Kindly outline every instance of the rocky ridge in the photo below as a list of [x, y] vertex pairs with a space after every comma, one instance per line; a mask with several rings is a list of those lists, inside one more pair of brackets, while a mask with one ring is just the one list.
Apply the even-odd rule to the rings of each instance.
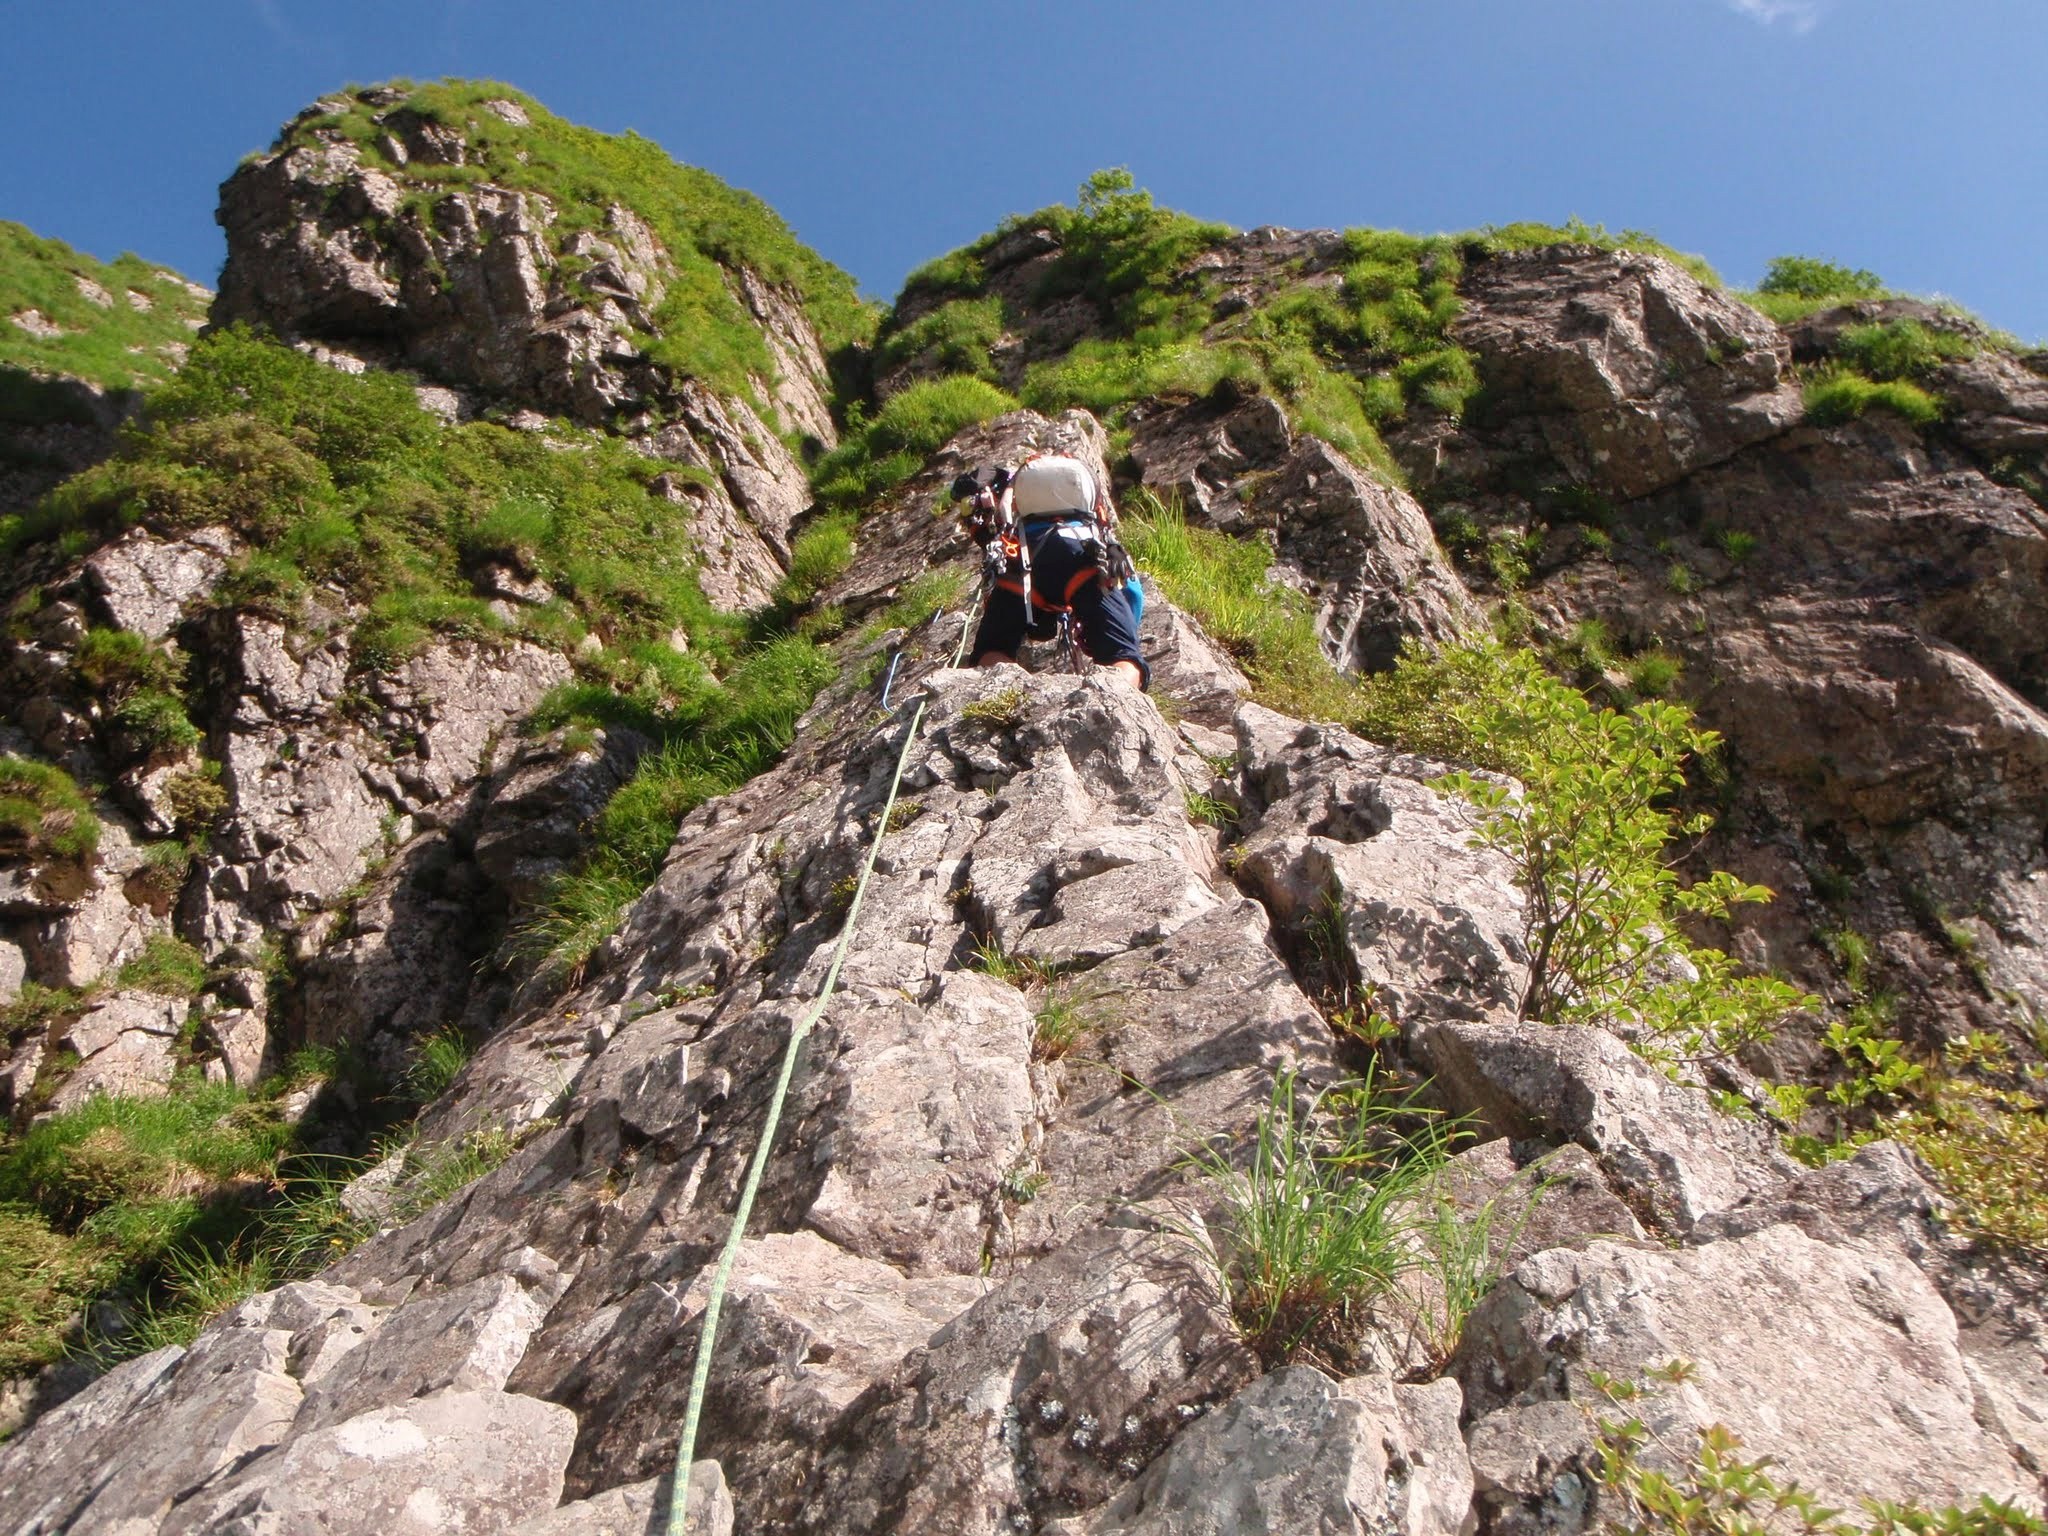
[[[654, 883], [570, 983], [474, 974], [480, 926], [570, 864], [643, 745], [628, 728], [522, 739], [515, 728], [572, 663], [542, 645], [445, 640], [368, 681], [341, 647], [216, 600], [233, 533], [142, 529], [72, 565], [11, 640], [22, 750], [101, 763], [109, 725], [62, 702], [90, 622], [190, 647], [210, 677], [225, 819], [171, 904], [144, 878], [141, 845], [176, 820], [169, 773], [125, 771], [94, 861], [17, 860], [9, 873], [22, 973], [96, 979], [173, 925], [229, 970], [200, 1010], [221, 1075], [259, 1071], [266, 1029], [389, 1052], [459, 1016], [484, 1043], [422, 1122], [426, 1144], [503, 1137], [505, 1162], [317, 1275], [243, 1301], [197, 1338], [122, 1364], [0, 1450], [0, 1525], [13, 1529], [589, 1532], [657, 1528], [708, 1280], [789, 1026], [818, 986], [867, 839], [884, 839], [841, 990], [808, 1047], [728, 1303], [693, 1483], [702, 1531], [1576, 1531], [1620, 1513], [1596, 1474], [1603, 1381], [1692, 1367], [1636, 1411], [1670, 1446], [1721, 1423], [1825, 1501], [2043, 1499], [2048, 1401], [2036, 1279], [1958, 1236], [1913, 1158], [1888, 1142], [1812, 1171], [1606, 1034], [1524, 1022], [1525, 898], [1429, 760], [1252, 704], [1234, 662], [1156, 591], [1145, 618], [1158, 702], [1059, 672], [950, 670], [961, 613], [881, 628], [911, 583], [970, 554], [942, 499], [959, 468], [1053, 446], [1179, 498], [1195, 519], [1269, 542], [1336, 660], [1360, 668], [1473, 629], [1485, 578], [1444, 558], [1430, 520], [1533, 518], [1532, 463], [1612, 500], [1706, 570], [1706, 513], [1791, 496], [1816, 520], [1694, 593], [1671, 592], [1648, 545], [1602, 563], [1556, 526], [1521, 597], [1554, 629], [1622, 610], [1673, 649], [1730, 656], [1701, 706], [1736, 746], [1739, 786], [1716, 855], [1790, 897], [1735, 938], [1755, 961], [1819, 966], [1799, 880], [1815, 848], [1862, 848], [1896, 882], [1922, 873], [1992, 894], [1978, 976], [1927, 958], [1926, 916], [1875, 878], [1851, 916], [1899, 902], [1910, 930], [1883, 940], [1918, 1028], [2014, 1027], [1998, 993], [2034, 996], [2026, 894], [2038, 883], [2038, 666], [2025, 625], [2048, 539], [2038, 508], [1989, 478], [1969, 441], [2027, 446], [2031, 376], [1998, 358], [1953, 364], [1980, 403], [1930, 435], [1882, 419], [1804, 426], [1792, 364], [1807, 345], [1653, 256], [1565, 248], [1474, 264], [1458, 329], [1490, 382], [1485, 410], [1393, 433], [1412, 493], [1348, 459], [1258, 388], [1144, 402], [1110, 435], [1086, 412], [1009, 414], [961, 433], [863, 519], [858, 560], [817, 596], [857, 630], [778, 766], [685, 815]], [[1448, 1341], [1427, 1279], [1379, 1297], [1343, 1358], [1274, 1366], [1245, 1344], [1217, 1262], [1230, 1214], [1188, 1154], [1248, 1138], [1283, 1072], [1305, 1098], [1358, 1073], [1368, 1053], [1331, 1026], [1317, 978], [1330, 948], [1395, 1023], [1380, 1053], [1422, 1075], [1475, 1133], [1441, 1187], [1460, 1210], [1501, 1212], [1503, 1279]], [[310, 214], [317, 176], [384, 197], [346, 137], [288, 148], [245, 172], [241, 304], [329, 351], [369, 338], [428, 372], [466, 326], [499, 349], [462, 388], [602, 416], [650, 385], [622, 355], [536, 341], [535, 315], [583, 300], [560, 280], [538, 308], [470, 309], [500, 242], [462, 247], [453, 214], [432, 215], [454, 304], [367, 215]], [[117, 989], [67, 1026], [77, 1094], [162, 1086], [185, 1020], [178, 1002]], [[1334, 237], [1257, 231], [1198, 258], [1232, 304], [1334, 263]], [[703, 518], [734, 517], [768, 553], [743, 603], [780, 570], [791, 520], [735, 491], [754, 452], [741, 433]], [[1771, 757], [1877, 706], [1854, 691], [1884, 686], [1891, 730], [1822, 763]], [[443, 125], [406, 118], [375, 100], [407, 162], [449, 163]], [[929, 702], [895, 818], [880, 816], [910, 697]], [[284, 931], [301, 967], [281, 998], [252, 963]], [[1936, 583], [1916, 560], [1925, 538], [1977, 579]], [[620, 294], [567, 329], [638, 326]], [[1853, 567], [1829, 560], [1845, 528], [1868, 543]], [[1044, 233], [1022, 232], [1020, 261], [1057, 258]], [[671, 457], [717, 436], [688, 415]], [[871, 681], [900, 653], [886, 712]]]

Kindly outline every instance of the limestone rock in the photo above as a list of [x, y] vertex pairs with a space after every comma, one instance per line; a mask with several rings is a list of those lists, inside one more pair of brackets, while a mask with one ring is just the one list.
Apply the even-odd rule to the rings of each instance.
[[1758, 1193], [1775, 1191], [1794, 1170], [1757, 1127], [1723, 1116], [1701, 1089], [1679, 1086], [1633, 1054], [1618, 1039], [1598, 1029], [1519, 1023], [1443, 1021], [1424, 1025], [1410, 1043], [1451, 1102], [1469, 1107], [1497, 1134], [1576, 1142], [1591, 1152], [1650, 1224], [1684, 1231], [1712, 1212], [1725, 1210]]
[[[506, 1536], [649, 1536], [656, 1532], [666, 1533], [673, 1483], [673, 1475], [609, 1490], [531, 1518], [510, 1529]], [[688, 1523], [683, 1528], [683, 1536], [731, 1536], [736, 1527], [733, 1504], [717, 1461], [699, 1458], [691, 1467]]]
[[1718, 1422], [1741, 1437], [1747, 1457], [1771, 1456], [1777, 1476], [1793, 1478], [1825, 1503], [1847, 1508], [1865, 1496], [1938, 1504], [2028, 1494], [2029, 1479], [1981, 1424], [1948, 1306], [1910, 1263], [1876, 1249], [1819, 1244], [1791, 1225], [1678, 1252], [1595, 1243], [1582, 1250], [1554, 1250], [1528, 1259], [1473, 1312], [1453, 1367], [1470, 1407], [1480, 1518], [1492, 1530], [1589, 1529], [1595, 1518], [1584, 1458], [1593, 1416], [1613, 1411], [1590, 1381], [1595, 1370], [1629, 1383], [1676, 1358], [1693, 1363], [1689, 1379], [1629, 1406], [1664, 1439], [1682, 1449], [1695, 1432]]
[[236, 550], [236, 542], [225, 528], [203, 529], [174, 540], [164, 540], [137, 528], [97, 551], [84, 562], [87, 584], [116, 627], [137, 632], [158, 641], [176, 629], [194, 600], [212, 589]]
[[74, 1108], [96, 1094], [141, 1097], [159, 1096], [167, 1089], [174, 1072], [173, 1048], [190, 1008], [184, 1000], [134, 992], [117, 992], [98, 1002], [66, 1028], [58, 1043], [81, 1058], [51, 1099], [51, 1109], [61, 1111]]
[[1138, 1481], [1091, 1515], [1049, 1527], [1063, 1536], [1268, 1536], [1366, 1536], [1391, 1531], [1407, 1536], [1454, 1536], [1465, 1526], [1473, 1483], [1458, 1422], [1460, 1395], [1451, 1381], [1403, 1387], [1381, 1376], [1337, 1383], [1310, 1367], [1288, 1367], [1264, 1376], [1186, 1429]]
[[1467, 307], [1453, 334], [1479, 356], [1482, 376], [1504, 415], [1533, 414], [1546, 446], [1575, 479], [1625, 499], [1645, 495], [1795, 425], [1804, 412], [1799, 387], [1791, 375], [1789, 347], [1771, 323], [1657, 256], [1560, 246], [1494, 256], [1474, 267], [1466, 283]]
[[[870, 1396], [821, 1450], [792, 1525], [798, 1531], [986, 1533], [1093, 1505], [1136, 1475], [1174, 1432], [1245, 1379], [1251, 1368], [1186, 1238], [1098, 1229], [996, 1289], [909, 1360], [887, 1388]], [[1092, 1341], [1106, 1337], [1121, 1341], [1108, 1356]]]
[[307, 1433], [177, 1511], [162, 1528], [165, 1536], [204, 1532], [286, 1533], [311, 1527], [345, 1536], [483, 1536], [555, 1508], [574, 1431], [574, 1416], [552, 1404], [504, 1393], [450, 1390], [364, 1413], [339, 1424]]

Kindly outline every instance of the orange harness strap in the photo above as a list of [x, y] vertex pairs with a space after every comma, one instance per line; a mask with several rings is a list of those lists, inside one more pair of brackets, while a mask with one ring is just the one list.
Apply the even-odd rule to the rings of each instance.
[[[1074, 596], [1087, 582], [1099, 579], [1100, 573], [1094, 569], [1084, 568], [1076, 572], [1069, 582], [1059, 604], [1052, 602], [1035, 585], [1032, 594], [1032, 605], [1053, 613], [1070, 612]], [[998, 580], [996, 584], [999, 589], [1021, 596], [1023, 592], [1021, 580], [1014, 580], [1006, 577]]]

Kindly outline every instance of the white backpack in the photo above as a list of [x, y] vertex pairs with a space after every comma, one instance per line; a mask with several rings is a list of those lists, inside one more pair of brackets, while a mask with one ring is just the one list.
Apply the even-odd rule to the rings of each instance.
[[1077, 459], [1062, 455], [1046, 455], [1029, 460], [1019, 467], [1011, 480], [1010, 491], [1014, 513], [1019, 519], [1067, 513], [1094, 518], [1097, 511], [1095, 483], [1088, 469]]

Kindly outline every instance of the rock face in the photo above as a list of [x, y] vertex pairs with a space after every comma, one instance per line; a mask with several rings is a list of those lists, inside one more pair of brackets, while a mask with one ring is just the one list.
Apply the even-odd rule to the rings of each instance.
[[1430, 646], [1456, 640], [1475, 626], [1479, 614], [1436, 543], [1427, 516], [1411, 496], [1365, 473], [1321, 440], [1294, 434], [1279, 402], [1263, 395], [1241, 400], [1228, 391], [1223, 396], [1149, 414], [1134, 436], [1131, 453], [1143, 485], [1177, 501], [1186, 514], [1236, 534], [1265, 538], [1275, 543], [1279, 577], [1303, 591], [1315, 605], [1324, 649], [1341, 666], [1360, 672], [1390, 668], [1406, 642]]
[[[1552, 529], [1525, 596], [1540, 627], [1610, 615], [1615, 640], [1682, 650], [1734, 752], [1728, 861], [1785, 887], [1785, 903], [1734, 937], [1746, 958], [1797, 962], [1818, 853], [1874, 871], [1855, 912], [1904, 911], [1879, 948], [1942, 1030], [2040, 993], [2044, 679], [2042, 515], [1983, 458], [2040, 452], [2041, 391], [2009, 357], [1948, 362], [1949, 424], [1806, 426], [1792, 364], [1840, 345], [1835, 321], [1787, 334], [1656, 257], [1561, 248], [1472, 261], [1457, 333], [1490, 384], [1485, 410], [1403, 428], [1412, 496], [1365, 473], [1256, 393], [1140, 403], [1121, 457], [1092, 416], [1013, 413], [961, 432], [861, 522], [859, 558], [819, 597], [850, 620], [829, 682], [776, 767], [683, 815], [657, 876], [574, 978], [516, 976], [491, 962], [507, 921], [573, 862], [650, 743], [624, 726], [527, 734], [536, 703], [574, 669], [539, 646], [442, 639], [375, 674], [352, 666], [344, 608], [292, 626], [222, 599], [233, 539], [137, 529], [52, 572], [0, 638], [12, 718], [5, 744], [105, 784], [98, 849], [0, 868], [0, 991], [62, 980], [100, 988], [8, 1039], [0, 1086], [19, 1117], [103, 1092], [159, 1093], [182, 1061], [246, 1084], [283, 1043], [339, 1042], [392, 1067], [420, 1034], [453, 1025], [480, 1045], [401, 1151], [355, 1182], [342, 1207], [377, 1232], [314, 1279], [259, 1292], [177, 1347], [123, 1363], [0, 1445], [0, 1530], [640, 1533], [659, 1527], [718, 1262], [794, 1030], [809, 1027], [731, 1271], [690, 1481], [696, 1530], [839, 1536], [1197, 1536], [1238, 1532], [1492, 1536], [1596, 1531], [1621, 1512], [1596, 1455], [1611, 1384], [1653, 1377], [1644, 1465], [1675, 1475], [1714, 1425], [1824, 1500], [2043, 1501], [2048, 1415], [2037, 1269], [1972, 1248], [1898, 1146], [1807, 1170], [1700, 1086], [1658, 1073], [1609, 1032], [1527, 1022], [1526, 899], [1430, 761], [1249, 703], [1246, 675], [1159, 592], [1146, 607], [1155, 696], [1049, 665], [956, 670], [966, 607], [885, 630], [908, 584], [973, 554], [942, 499], [959, 470], [1051, 447], [1177, 498], [1193, 519], [1272, 544], [1278, 576], [1313, 600], [1328, 654], [1357, 671], [1472, 632], [1483, 616], [1429, 528], [1453, 507], [1506, 529], [1562, 484], [1656, 530], [1602, 558]], [[656, 361], [645, 349], [686, 266], [631, 209], [569, 210], [487, 174], [486, 135], [376, 92], [323, 104], [227, 186], [231, 257], [217, 319], [259, 318], [339, 363], [402, 362], [435, 379], [437, 409], [542, 409], [630, 429], [696, 510], [714, 597], [747, 607], [777, 580], [808, 492], [776, 425], [830, 439], [824, 358], [793, 295], [738, 267], [717, 278], [775, 360], [748, 403]], [[1350, 1320], [1356, 1339], [1313, 1361], [1248, 1344], [1240, 1219], [1197, 1153], [1243, 1166], [1279, 1083], [1327, 1115], [1369, 1065], [1412, 1085], [1472, 1143], [1390, 1213], [1392, 1250], [1422, 1260]], [[203, 749], [135, 750], [80, 678], [93, 628], [119, 627], [181, 676]], [[1059, 243], [1019, 228], [985, 254], [992, 290], [1028, 310], [999, 363], [1012, 377], [1105, 323], [1083, 295], [1031, 308]], [[1255, 230], [1196, 258], [1224, 305], [1339, 277], [1340, 237]], [[210, 964], [190, 1002], [102, 979], [174, 930]], [[392, 1194], [404, 1160], [490, 1145], [504, 1160], [421, 1213]], [[1970, 924], [1982, 974], [1945, 975], [1913, 937], [1930, 923]], [[502, 564], [479, 579], [504, 604], [544, 595]], [[367, 149], [328, 119], [362, 109], [379, 138]], [[1660, 537], [1711, 579], [1674, 581]], [[474, 108], [515, 129], [527, 109], [507, 99]], [[284, 939], [288, 981], [260, 966]]]

